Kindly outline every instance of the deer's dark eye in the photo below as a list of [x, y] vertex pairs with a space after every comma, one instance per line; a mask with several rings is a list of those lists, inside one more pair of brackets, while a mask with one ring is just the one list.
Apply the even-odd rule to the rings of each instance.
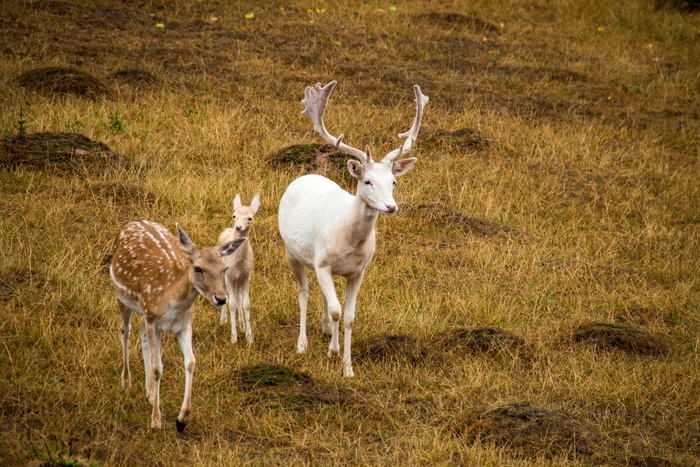
[[365, 179], [364, 184], [370, 186], [372, 185], [371, 181], [367, 180], [366, 181]]
[[203, 272], [203, 271], [200, 267], [196, 266], [194, 268], [195, 273], [200, 274], [204, 273]]
[[249, 217], [248, 220], [251, 221], [254, 219], [251, 217]]

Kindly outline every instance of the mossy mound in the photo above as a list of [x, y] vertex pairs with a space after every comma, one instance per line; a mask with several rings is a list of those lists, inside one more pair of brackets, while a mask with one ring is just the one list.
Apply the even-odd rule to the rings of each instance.
[[468, 128], [463, 128], [452, 131], [439, 130], [427, 135], [425, 140], [420, 144], [424, 144], [426, 149], [428, 149], [440, 144], [447, 144], [454, 145], [461, 148], [479, 149], [487, 147], [492, 142], [490, 138], [477, 130]]
[[92, 198], [101, 201], [110, 201], [117, 205], [128, 206], [139, 205], [152, 206], [155, 202], [155, 196], [146, 189], [140, 186], [110, 182], [99, 182], [90, 184], [83, 189], [80, 198], [85, 199]]
[[152, 84], [156, 83], [158, 81], [155, 75], [147, 71], [136, 68], [119, 70], [109, 75], [109, 78], [122, 83], [137, 86]]
[[470, 217], [453, 210], [443, 205], [435, 203], [429, 204], [404, 204], [403, 209], [410, 215], [418, 215], [436, 223], [443, 227], [456, 227], [467, 233], [483, 237], [489, 237], [501, 234], [513, 236], [520, 236], [521, 232], [507, 225], [501, 223]]
[[628, 326], [608, 323], [589, 323], [580, 326], [574, 330], [572, 338], [575, 342], [585, 343], [593, 346], [597, 349], [605, 350], [616, 349], [622, 350], [632, 354], [651, 355], [658, 355], [665, 354], [669, 350], [667, 345], [648, 332], [636, 329]]
[[581, 455], [590, 456], [596, 452], [597, 440], [598, 436], [594, 431], [563, 412], [550, 408], [534, 406], [527, 403], [513, 403], [482, 411], [466, 411], [459, 416], [455, 426], [455, 431], [472, 442], [492, 443], [508, 450], [521, 457], [529, 457], [541, 455], [548, 457]]
[[48, 67], [29, 70], [18, 77], [19, 84], [29, 89], [34, 90], [64, 95], [71, 94], [92, 99], [108, 96], [110, 93], [109, 89], [101, 81], [85, 72], [73, 68], [63, 67]]
[[24, 287], [30, 287], [38, 292], [47, 280], [46, 274], [24, 267], [9, 266], [0, 270], [0, 302], [6, 302], [19, 295], [19, 290]]
[[4, 139], [0, 139], [0, 169], [5, 170], [21, 167], [26, 167], [35, 170], [46, 170], [54, 172], [99, 172], [109, 167], [128, 168], [131, 164], [130, 159], [116, 153], [103, 143], [94, 141], [81, 134], [75, 133], [35, 133], [26, 135], [20, 134]]
[[347, 161], [353, 157], [339, 151], [333, 146], [326, 144], [314, 144], [305, 144], [288, 146], [273, 154], [268, 157], [268, 163], [273, 167], [277, 169], [299, 168], [308, 173], [314, 173], [335, 178], [340, 178], [349, 183], [354, 180], [347, 170]]
[[395, 361], [404, 362], [415, 364], [425, 361], [431, 354], [430, 350], [418, 342], [415, 338], [405, 335], [378, 334], [362, 340], [358, 340], [353, 346], [353, 358], [359, 362], [367, 360], [377, 362]]
[[515, 352], [523, 348], [525, 344], [525, 340], [521, 337], [513, 333], [499, 328], [491, 327], [481, 327], [479, 328], [458, 328], [445, 332], [439, 336], [439, 340], [446, 348], [454, 348], [472, 353], [484, 353], [493, 354], [505, 351]]
[[451, 12], [432, 12], [418, 15], [417, 16], [418, 19], [429, 23], [433, 25], [439, 25], [443, 27], [462, 27], [477, 33], [500, 35], [501, 29], [495, 24], [478, 17], [466, 15], [461, 13]]
[[354, 403], [354, 397], [350, 392], [344, 389], [335, 388], [327, 384], [314, 380], [310, 375], [296, 371], [286, 366], [263, 363], [258, 365], [243, 368], [238, 371], [238, 380], [242, 390], [248, 393], [247, 397], [253, 402], [262, 403], [270, 407], [286, 409], [297, 411], [304, 411], [324, 406], [341, 405], [346, 405]]

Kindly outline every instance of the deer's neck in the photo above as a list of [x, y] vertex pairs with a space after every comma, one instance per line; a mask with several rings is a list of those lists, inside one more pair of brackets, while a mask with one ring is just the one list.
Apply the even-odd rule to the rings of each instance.
[[247, 238], [249, 235], [251, 229], [249, 227], [246, 231], [237, 230], [236, 231], [234, 227], [234, 236], [233, 240], [237, 240], [243, 238]]
[[343, 228], [345, 235], [349, 242], [354, 243], [364, 243], [374, 230], [378, 215], [378, 211], [365, 203], [359, 196], [356, 196], [351, 206], [350, 213]]

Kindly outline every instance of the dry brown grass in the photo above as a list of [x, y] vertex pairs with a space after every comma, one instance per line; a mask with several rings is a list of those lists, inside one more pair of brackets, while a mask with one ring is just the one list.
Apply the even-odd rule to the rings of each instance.
[[[628, 1], [402, 2], [394, 13], [382, 2], [257, 2], [201, 1], [143, 2], [40, 0], [4, 3], [0, 23], [0, 332], [0, 465], [69, 461], [102, 465], [264, 465], [697, 465], [700, 461], [700, 282], [700, 111], [700, 17], [673, 8], [689, 2]], [[164, 337], [163, 430], [148, 429], [149, 408], [140, 383], [125, 392], [120, 388], [119, 318], [104, 269], [115, 233], [128, 221], [147, 217], [171, 228], [179, 221], [196, 241], [211, 244], [230, 222], [229, 203], [236, 192], [263, 196], [252, 239], [257, 261], [251, 292], [255, 346], [231, 345], [214, 308], [196, 303], [193, 420], [182, 435], [173, 428], [184, 385], [182, 358], [173, 336]], [[320, 171], [351, 188], [334, 155], [324, 149], [299, 104], [305, 85], [339, 80], [325, 120], [353, 146], [369, 144], [376, 156], [393, 149], [412, 118], [411, 85], [418, 83], [430, 98], [416, 152], [419, 163], [396, 187], [401, 212], [378, 221], [378, 249], [361, 289], [355, 331], [357, 360], [354, 380], [341, 379], [339, 363], [326, 359], [327, 339], [320, 334], [320, 290], [312, 283], [309, 350], [304, 356], [294, 353], [298, 324], [296, 294], [277, 229], [276, 206], [287, 184], [303, 172]], [[131, 339], [134, 381], [144, 381], [139, 342]], [[301, 148], [307, 150], [301, 163], [291, 161]]]

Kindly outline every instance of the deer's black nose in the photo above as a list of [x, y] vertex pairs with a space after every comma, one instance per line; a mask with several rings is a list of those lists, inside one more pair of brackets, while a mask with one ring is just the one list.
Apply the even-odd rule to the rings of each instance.
[[216, 296], [214, 296], [214, 300], [216, 305], [218, 306], [222, 306], [226, 304], [227, 300], [227, 298], [220, 298]]

